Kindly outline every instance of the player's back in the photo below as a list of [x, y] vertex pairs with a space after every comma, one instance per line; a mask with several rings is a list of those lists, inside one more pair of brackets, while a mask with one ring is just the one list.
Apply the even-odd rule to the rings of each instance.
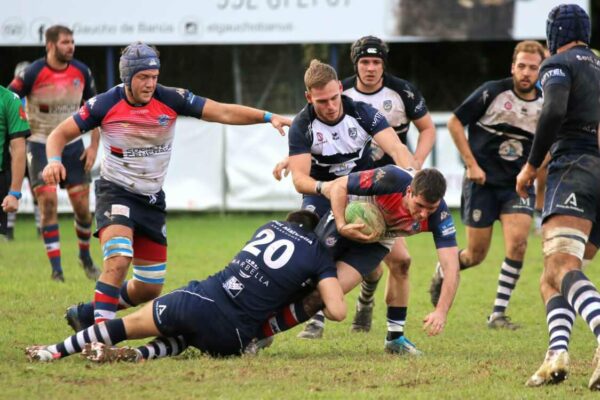
[[236, 325], [241, 330], [251, 334], [275, 311], [288, 304], [290, 299], [301, 292], [305, 288], [310, 288], [321, 279], [337, 276], [334, 263], [313, 232], [308, 232], [296, 224], [277, 221], [271, 221], [258, 229], [248, 243], [233, 259], [227, 267], [200, 284], [207, 295], [216, 300], [217, 305]]
[[552, 150], [554, 156], [565, 153], [598, 153], [597, 131], [600, 120], [600, 60], [588, 47], [578, 46], [558, 54], [545, 61], [542, 66], [541, 77], [543, 86], [548, 79], [552, 83], [569, 85], [570, 89], [566, 115], [558, 135], [556, 143]]

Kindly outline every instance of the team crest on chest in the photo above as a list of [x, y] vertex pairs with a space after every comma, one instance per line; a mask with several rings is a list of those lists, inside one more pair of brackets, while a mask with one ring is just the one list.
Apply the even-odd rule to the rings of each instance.
[[317, 140], [319, 143], [323, 143], [324, 141], [324, 137], [322, 133], [321, 132], [317, 132], [316, 135], [317, 136]]
[[388, 112], [392, 109], [392, 101], [390, 100], [384, 100], [383, 103], [383, 109]]
[[171, 118], [167, 115], [163, 114], [159, 116], [158, 117], [158, 123], [162, 126], [166, 126], [168, 123], [170, 119]]
[[348, 129], [348, 134], [351, 139], [356, 139], [358, 132], [356, 127], [351, 127], [349, 128]]
[[81, 83], [80, 79], [76, 78], [73, 81], [73, 86], [76, 88], [80, 86], [81, 84]]

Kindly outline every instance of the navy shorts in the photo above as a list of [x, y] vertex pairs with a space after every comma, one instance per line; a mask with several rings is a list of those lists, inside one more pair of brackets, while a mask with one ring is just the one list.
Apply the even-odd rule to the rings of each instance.
[[[92, 181], [89, 173], [85, 172], [85, 165], [84, 160], [79, 160], [85, 149], [82, 140], [77, 140], [76, 142], [66, 145], [62, 153], [62, 163], [66, 170], [66, 179], [60, 182], [60, 187], [63, 188], [83, 184], [88, 184]], [[31, 142], [27, 142], [27, 166], [31, 187], [43, 186], [45, 183], [42, 177], [43, 170], [47, 164], [46, 149], [46, 145], [41, 143]]]
[[301, 208], [315, 213], [321, 218], [329, 212], [331, 208], [330, 201], [325, 197], [321, 195], [303, 195], [303, 199]]
[[201, 282], [191, 281], [188, 285], [157, 298], [153, 302], [153, 313], [154, 321], [158, 329], [164, 336], [169, 337], [183, 335], [187, 344], [213, 356], [241, 355], [244, 349], [252, 338], [245, 336], [226, 318], [213, 299], [207, 297], [201, 287]]
[[535, 197], [535, 191], [533, 187], [528, 188], [529, 198], [525, 199], [520, 198], [516, 192], [514, 187], [486, 185], [479, 185], [464, 177], [461, 198], [461, 218], [463, 223], [467, 226], [477, 228], [483, 228], [492, 226], [496, 220], [498, 220], [502, 214], [507, 214], [520, 213], [532, 216], [534, 211]]
[[330, 212], [321, 219], [315, 231], [320, 240], [327, 248], [335, 261], [342, 261], [348, 264], [358, 271], [364, 277], [376, 269], [385, 256], [389, 253], [389, 249], [379, 243], [361, 243], [352, 241], [340, 235], [337, 230], [333, 214]]
[[[8, 193], [10, 188], [11, 176], [11, 170], [6, 170], [4, 171], [0, 171], [0, 204]], [[4, 212], [0, 206], [0, 234], [5, 235], [7, 232], [7, 213]]]
[[548, 169], [543, 216], [544, 220], [553, 215], [567, 215], [589, 220], [596, 223], [599, 216], [600, 198], [600, 157], [585, 154], [581, 155], [566, 155], [560, 156], [550, 162]]
[[127, 191], [120, 186], [101, 178], [95, 181], [95, 189], [96, 203], [95, 214], [97, 230], [94, 234], [98, 238], [98, 233], [101, 229], [111, 225], [122, 225], [130, 227], [136, 234], [144, 236], [161, 245], [167, 245], [166, 220], [166, 209], [165, 196], [163, 190], [152, 196], [138, 194]]

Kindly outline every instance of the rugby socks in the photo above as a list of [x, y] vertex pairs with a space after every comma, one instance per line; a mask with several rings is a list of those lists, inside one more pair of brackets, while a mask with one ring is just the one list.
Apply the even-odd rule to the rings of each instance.
[[42, 227], [42, 235], [48, 257], [53, 271], [62, 273], [61, 260], [60, 242], [59, 231], [59, 224], [55, 224]]
[[398, 338], [404, 335], [404, 328], [406, 320], [407, 312], [407, 307], [396, 307], [388, 306], [387, 311], [387, 333], [386, 340], [390, 341]]
[[577, 311], [588, 324], [591, 329], [600, 345], [600, 294], [590, 280], [586, 277], [582, 271], [578, 270], [573, 270], [565, 274], [561, 283], [561, 292], [573, 309]]
[[561, 294], [557, 294], [551, 298], [546, 305], [547, 321], [549, 336], [549, 345], [548, 350], [561, 351], [567, 351], [574, 321], [576, 316], [574, 311], [565, 298]]
[[76, 234], [78, 239], [79, 253], [79, 258], [82, 260], [91, 260], [90, 250], [89, 252], [90, 247], [91, 229], [92, 225], [91, 221], [89, 222], [83, 222], [75, 219], [74, 223]]
[[94, 319], [96, 324], [98, 324], [105, 321], [114, 319], [117, 311], [119, 302], [120, 288], [110, 285], [100, 281], [97, 281], [94, 296]]
[[267, 320], [263, 325], [261, 329], [261, 334], [258, 335], [257, 339], [262, 339], [290, 329], [307, 320], [311, 317], [304, 311], [303, 303], [303, 299], [286, 306], [275, 314], [275, 315]]
[[48, 347], [48, 351], [60, 354], [60, 357], [65, 357], [72, 354], [81, 352], [86, 343], [100, 342], [110, 346], [118, 343], [127, 339], [124, 323], [122, 319], [114, 319], [101, 324], [96, 324], [69, 337], [64, 341]]
[[121, 309], [125, 309], [137, 306], [130, 298], [128, 294], [128, 280], [126, 280], [121, 286], [119, 293], [118, 309], [121, 310]]
[[324, 327], [325, 321], [325, 316], [323, 312], [324, 311], [319, 311], [314, 315], [312, 317], [309, 323], [313, 324], [319, 327]]
[[512, 293], [515, 288], [523, 266], [523, 262], [505, 258], [501, 266], [501, 270], [499, 275], [497, 291], [492, 314], [490, 319], [492, 320], [499, 316], [504, 315], [509, 303]]
[[141, 357], [145, 360], [160, 358], [164, 357], [175, 356], [183, 352], [188, 347], [183, 336], [178, 336], [176, 337], [158, 337], [145, 345], [141, 346], [136, 349], [141, 355]]
[[361, 289], [357, 301], [357, 309], [361, 310], [366, 307], [372, 307], [374, 302], [374, 295], [381, 277], [381, 275], [378, 279], [371, 281], [364, 279], [361, 284]]

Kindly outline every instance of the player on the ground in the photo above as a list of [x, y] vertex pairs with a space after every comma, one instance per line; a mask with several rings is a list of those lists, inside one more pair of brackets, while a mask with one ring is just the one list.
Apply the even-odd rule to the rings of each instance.
[[[278, 310], [309, 287], [316, 287], [323, 301], [328, 318], [338, 321], [345, 319], [346, 307], [334, 263], [325, 247], [319, 241], [313, 230], [319, 219], [313, 212], [303, 210], [288, 214], [287, 222], [272, 221], [258, 228], [252, 237], [226, 268], [202, 281], [191, 281], [188, 285], [156, 299], [139, 310], [121, 319], [110, 320], [90, 327], [52, 346], [32, 346], [27, 348], [26, 353], [31, 360], [52, 361], [83, 350], [87, 343], [98, 342], [110, 346], [124, 340], [160, 336], [153, 341], [136, 349], [126, 348], [116, 349], [103, 346], [92, 346], [88, 348], [87, 355], [97, 361], [112, 361], [119, 359], [135, 361], [179, 354], [188, 346], [193, 346], [213, 356], [240, 355], [255, 336], [263, 322]], [[304, 311], [301, 303], [297, 303], [287, 310], [289, 314], [303, 317]]]
[[[432, 335], [438, 335], [445, 326], [447, 314], [457, 291], [459, 277], [458, 256], [453, 219], [443, 198], [446, 188], [446, 182], [442, 174], [434, 169], [423, 169], [414, 175], [392, 164], [378, 169], [356, 172], [331, 182], [323, 183], [322, 192], [331, 202], [332, 210], [328, 216], [322, 218], [316, 231], [320, 238], [330, 249], [336, 262], [337, 274], [344, 293], [347, 293], [360, 283], [364, 276], [372, 272], [391, 249], [395, 238], [412, 235], [422, 232], [432, 232], [439, 260], [446, 277], [443, 284], [440, 299], [434, 311], [424, 317], [424, 327]], [[387, 229], [383, 239], [377, 242], [374, 235], [368, 236], [361, 233], [362, 224], [347, 224], [343, 213], [348, 200], [348, 195], [361, 196], [357, 199], [371, 202], [380, 209], [385, 220]], [[304, 321], [297, 319], [285, 318], [285, 309], [268, 321], [263, 327], [260, 339], [288, 329]], [[411, 351], [395, 340], [385, 338], [385, 352], [398, 353]], [[308, 296], [306, 308], [308, 316], [318, 311], [319, 302], [312, 296]]]
[[[541, 92], [536, 86], [540, 66], [544, 57], [544, 47], [536, 41], [524, 41], [517, 44], [514, 50], [511, 71], [512, 77], [501, 80], [486, 82], [476, 90], [456, 109], [448, 122], [448, 128], [466, 166], [461, 199], [461, 213], [463, 222], [466, 226], [467, 247], [459, 252], [460, 269], [464, 270], [479, 265], [485, 258], [490, 248], [494, 221], [501, 220], [505, 247], [505, 257], [501, 266], [493, 309], [487, 320], [488, 327], [513, 330], [519, 328], [505, 313], [521, 272], [531, 226], [535, 196], [532, 188], [527, 199], [521, 199], [515, 190], [515, 178], [529, 155], [543, 101]], [[443, 278], [442, 272], [437, 268], [431, 286], [431, 302], [436, 305]], [[469, 129], [468, 140], [465, 133], [465, 126]]]
[[[600, 244], [600, 155], [597, 136], [600, 119], [600, 59], [590, 50], [590, 19], [584, 10], [576, 4], [556, 6], [550, 11], [547, 22], [547, 36], [548, 48], [552, 56], [543, 63], [540, 73], [544, 94], [544, 103], [530, 155], [517, 178], [516, 189], [524, 199], [549, 149], [552, 157], [548, 169], [542, 227], [543, 241], [544, 269], [540, 282], [540, 290], [546, 308], [549, 337], [548, 351], [542, 365], [527, 382], [528, 387], [552, 383], [559, 383], [567, 377], [569, 370], [568, 346], [576, 312], [584, 318], [600, 344], [600, 293], [581, 270], [583, 258], [591, 258], [591, 254]], [[600, 390], [600, 345], [595, 353], [594, 370], [587, 386], [592, 390]]]
[[[389, 124], [396, 132], [403, 144], [407, 145], [407, 135], [411, 121], [420, 132], [414, 155], [415, 168], [420, 169], [435, 143], [435, 126], [428, 111], [425, 100], [417, 88], [409, 82], [386, 72], [389, 47], [379, 38], [372, 36], [365, 36], [354, 42], [349, 52], [356, 74], [343, 80], [344, 94], [356, 101], [361, 101], [371, 105], [384, 115]], [[386, 292], [388, 339], [397, 341], [410, 354], [420, 354], [414, 344], [403, 335], [407, 314], [409, 291], [409, 270], [411, 259], [404, 238], [398, 238], [390, 252], [384, 260], [389, 269]], [[352, 324], [352, 332], [368, 332], [371, 327], [375, 291], [383, 273], [383, 268], [378, 268], [363, 279], [356, 306], [356, 311]], [[307, 324], [298, 337], [311, 338], [321, 337], [324, 326], [324, 316], [318, 312]], [[375, 166], [382, 166], [395, 163], [391, 157], [384, 153], [374, 139], [371, 143], [371, 156], [375, 162]]]
[[[166, 87], [158, 84], [160, 61], [157, 49], [137, 41], [125, 48], [120, 58], [119, 69], [123, 83], [87, 101], [75, 115], [62, 122], [50, 135], [47, 146], [47, 154], [50, 161], [43, 173], [47, 184], [54, 184], [68, 176], [60, 157], [64, 145], [86, 131], [101, 126], [104, 150], [100, 178], [96, 182], [96, 216], [97, 229], [104, 255], [103, 271], [96, 284], [94, 302], [71, 307], [67, 311], [67, 321], [76, 331], [91, 324], [113, 319], [118, 308], [135, 306], [155, 298], [160, 294], [166, 274], [167, 244], [165, 197], [162, 188], [170, 159], [177, 115], [190, 116], [208, 121], [237, 125], [244, 125], [269, 122], [284, 135], [283, 127], [292, 124], [290, 119], [246, 106], [219, 103], [196, 95], [185, 89]], [[130, 263], [133, 263], [133, 279], [125, 281]]]
[[56, 183], [67, 189], [75, 219], [75, 230], [78, 238], [79, 252], [79, 260], [88, 278], [96, 280], [100, 272], [94, 264], [89, 250], [91, 233], [92, 219], [89, 206], [89, 195], [90, 171], [96, 158], [99, 136], [98, 130], [92, 131], [90, 145], [86, 150], [80, 137], [69, 143], [58, 156], [62, 161], [69, 173], [67, 178], [52, 184], [45, 183], [42, 178], [42, 171], [48, 163], [46, 156], [46, 145], [48, 136], [55, 127], [79, 108], [83, 101], [95, 95], [94, 81], [88, 66], [73, 58], [75, 48], [72, 30], [64, 26], [54, 25], [45, 31], [46, 57], [36, 60], [11, 82], [9, 89], [23, 97], [27, 97], [26, 109], [32, 133], [27, 142], [27, 155], [29, 178], [37, 199], [41, 213], [42, 236], [52, 269], [51, 278], [56, 281], [65, 281], [62, 268], [57, 206]]
[[0, 237], [4, 237], [7, 232], [7, 212], [17, 212], [21, 195], [21, 187], [25, 172], [26, 152], [26, 139], [30, 133], [29, 126], [21, 103], [17, 95], [16, 95], [0, 85], [0, 209]]

